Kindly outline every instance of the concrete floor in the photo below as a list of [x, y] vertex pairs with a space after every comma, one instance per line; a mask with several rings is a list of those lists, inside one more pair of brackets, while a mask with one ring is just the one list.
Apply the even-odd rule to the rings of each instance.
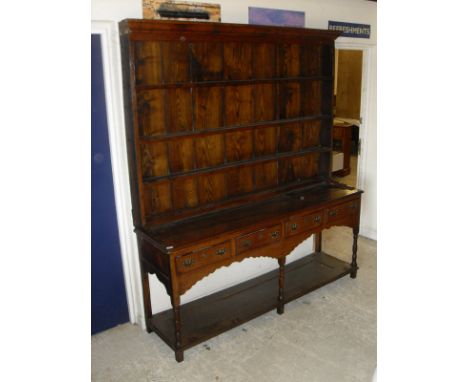
[[[186, 351], [184, 363], [176, 363], [172, 350], [154, 334], [148, 334], [137, 326], [125, 324], [96, 335], [92, 337], [92, 381], [118, 382], [220, 381], [237, 382], [284, 382], [346, 382], [371, 381], [376, 364], [376, 242], [360, 236], [358, 244], [358, 263], [360, 268], [356, 280], [346, 277], [339, 280], [286, 305], [284, 314], [280, 316], [273, 311]], [[335, 227], [323, 232], [323, 250], [341, 259], [350, 261], [352, 233], [349, 228]]]

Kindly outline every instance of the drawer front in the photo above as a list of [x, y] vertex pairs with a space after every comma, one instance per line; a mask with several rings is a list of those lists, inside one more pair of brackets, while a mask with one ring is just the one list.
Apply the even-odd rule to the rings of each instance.
[[232, 244], [228, 241], [215, 245], [196, 251], [183, 255], [176, 257], [176, 268], [179, 273], [183, 273], [191, 271], [207, 265], [221, 261], [228, 258], [232, 256], [231, 245]]
[[322, 211], [302, 216], [289, 218], [291, 219], [285, 223], [285, 236], [290, 236], [296, 234], [322, 226], [323, 216]]
[[238, 237], [236, 240], [237, 255], [252, 249], [272, 244], [281, 240], [282, 236], [281, 223], [264, 229], [259, 230], [249, 234]]
[[354, 216], [358, 213], [359, 204], [358, 200], [349, 202], [327, 209], [326, 212], [328, 221], [331, 222], [337, 221], [349, 217]]

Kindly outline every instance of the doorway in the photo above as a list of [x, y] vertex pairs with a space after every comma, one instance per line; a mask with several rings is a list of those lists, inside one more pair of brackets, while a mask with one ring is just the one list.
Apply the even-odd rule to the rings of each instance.
[[333, 167], [332, 169], [334, 178], [340, 182], [351, 186], [356, 187], [358, 182], [358, 159], [360, 152], [360, 134], [362, 119], [361, 115], [363, 59], [363, 51], [358, 49], [335, 49], [335, 56], [334, 110], [333, 131]]
[[101, 35], [91, 34], [91, 41], [91, 182], [91, 322], [91, 333], [94, 334], [129, 321], [129, 313], [126, 294], [117, 219], [108, 131], [108, 111], [106, 107], [106, 102]]

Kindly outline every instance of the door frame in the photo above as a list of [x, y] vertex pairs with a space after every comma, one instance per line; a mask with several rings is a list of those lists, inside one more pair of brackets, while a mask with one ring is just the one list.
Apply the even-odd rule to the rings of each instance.
[[101, 42], [104, 78], [104, 83], [107, 113], [107, 120], [112, 171], [118, 228], [126, 293], [130, 322], [139, 324], [145, 329], [144, 316], [137, 242], [133, 227], [130, 186], [126, 147], [125, 123], [123, 99], [121, 61], [118, 25], [112, 21], [91, 21], [91, 34], [101, 35]]
[[370, 93], [371, 69], [371, 49], [375, 49], [375, 45], [371, 45], [364, 42], [356, 42], [340, 41], [340, 37], [335, 43], [335, 50], [360, 50], [363, 52], [362, 67], [361, 90], [361, 98], [360, 115], [362, 119], [359, 128], [359, 138], [361, 142], [361, 152], [357, 159], [357, 178], [355, 187], [361, 189], [364, 183], [364, 176], [367, 163], [368, 141], [368, 133]]

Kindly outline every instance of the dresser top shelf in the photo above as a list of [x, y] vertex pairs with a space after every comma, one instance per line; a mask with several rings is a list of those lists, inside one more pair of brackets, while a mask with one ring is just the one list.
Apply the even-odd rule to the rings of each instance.
[[261, 223], [265, 227], [283, 217], [290, 216], [295, 213], [300, 214], [306, 213], [330, 204], [345, 202], [363, 192], [343, 185], [318, 184], [282, 193], [267, 200], [247, 204], [240, 207], [227, 209], [164, 225], [149, 226], [139, 230], [153, 240], [163, 252], [169, 252], [173, 249], [187, 247], [214, 237], [238, 232]]

